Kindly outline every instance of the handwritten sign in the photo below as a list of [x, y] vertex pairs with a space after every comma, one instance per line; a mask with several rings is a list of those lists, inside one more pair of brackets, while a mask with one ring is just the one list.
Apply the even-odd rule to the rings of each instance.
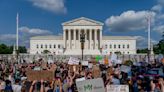
[[27, 74], [26, 72], [28, 80], [32, 81], [35, 80], [42, 80], [40, 79], [52, 81], [54, 77], [54, 73], [51, 71], [43, 71], [45, 70], [41, 71], [37, 71], [31, 70], [32, 71], [27, 71]]
[[68, 63], [70, 65], [78, 65], [79, 63], [79, 59], [72, 57], [70, 57]]
[[96, 78], [98, 79], [93, 79], [82, 81], [77, 81], [76, 83], [78, 91], [79, 92], [105, 92], [104, 84], [102, 78]]
[[129, 92], [129, 86], [127, 85], [107, 85], [107, 92]]

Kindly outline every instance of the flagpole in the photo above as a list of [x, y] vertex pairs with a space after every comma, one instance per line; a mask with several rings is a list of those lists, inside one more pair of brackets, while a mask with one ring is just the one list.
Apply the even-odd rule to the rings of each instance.
[[19, 42], [18, 44], [19, 36], [18, 28], [19, 26], [19, 21], [18, 23], [19, 19], [19, 14], [17, 12], [16, 23], [16, 50], [18, 51]]
[[19, 34], [18, 30], [19, 26], [19, 21], [18, 23], [19, 19], [19, 14], [17, 12], [16, 21], [16, 53], [17, 63], [19, 63], [19, 43], [18, 42], [19, 38]]

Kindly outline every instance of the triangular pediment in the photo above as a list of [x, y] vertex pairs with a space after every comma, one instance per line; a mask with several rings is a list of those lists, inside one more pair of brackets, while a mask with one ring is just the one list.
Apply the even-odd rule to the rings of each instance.
[[102, 24], [101, 22], [90, 19], [88, 18], [83, 17], [75, 19], [74, 19], [70, 21], [62, 23], [63, 26], [77, 26], [75, 25], [80, 26], [103, 26], [103, 22]]

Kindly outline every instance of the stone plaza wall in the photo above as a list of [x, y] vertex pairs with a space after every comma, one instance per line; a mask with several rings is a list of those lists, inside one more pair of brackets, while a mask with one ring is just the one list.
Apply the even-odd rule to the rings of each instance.
[[[16, 62], [17, 60], [21, 61], [24, 60], [29, 62], [34, 61], [35, 61], [41, 58], [45, 61], [51, 60], [54, 61], [60, 61], [67, 60], [72, 56], [66, 55], [60, 55], [44, 54], [34, 54], [36, 55], [32, 54], [20, 54], [18, 57], [19, 58], [17, 59], [17, 55], [9, 54], [0, 54], [0, 60], [11, 62]], [[133, 55], [127, 54], [123, 54], [125, 55], [117, 55], [117, 59], [124, 61], [129, 60], [141, 62], [139, 61], [146, 61], [147, 59], [147, 54], [134, 54], [136, 55], [132, 54]], [[89, 55], [84, 55], [84, 60], [88, 60], [95, 57], [96, 56], [91, 55], [93, 56]], [[158, 55], [151, 55], [150, 58], [151, 61], [153, 61], [158, 58]], [[75, 55], [71, 57], [76, 57], [80, 59], [81, 59], [81, 55], [75, 56]], [[109, 58], [112, 56], [108, 56]], [[104, 57], [106, 56], [101, 56]]]

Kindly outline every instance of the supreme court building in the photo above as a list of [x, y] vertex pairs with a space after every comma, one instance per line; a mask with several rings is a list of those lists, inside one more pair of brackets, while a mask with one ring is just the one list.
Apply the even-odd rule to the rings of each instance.
[[44, 52], [46, 50], [50, 52], [48, 53], [59, 55], [81, 55], [81, 50], [80, 35], [83, 31], [85, 34], [84, 55], [97, 55], [108, 54], [116, 52], [119, 52], [123, 54], [136, 54], [136, 40], [134, 37], [128, 36], [104, 36], [102, 35], [103, 27], [104, 24], [98, 21], [93, 20], [88, 18], [82, 17], [80, 18], [74, 19], [70, 21], [62, 23], [63, 29], [63, 35], [61, 36], [52, 36], [54, 35], [46, 36], [39, 36], [31, 37], [30, 42], [30, 54], [40, 54]]

